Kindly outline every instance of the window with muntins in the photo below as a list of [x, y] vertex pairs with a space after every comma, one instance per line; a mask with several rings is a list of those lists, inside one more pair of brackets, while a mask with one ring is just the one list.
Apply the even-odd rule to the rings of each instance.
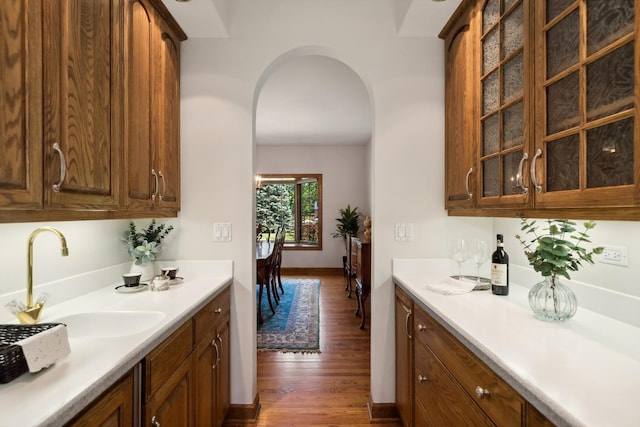
[[276, 230], [283, 224], [285, 228], [285, 249], [322, 249], [322, 174], [260, 174], [256, 188], [256, 223], [265, 226], [271, 230], [271, 236], [275, 235]]

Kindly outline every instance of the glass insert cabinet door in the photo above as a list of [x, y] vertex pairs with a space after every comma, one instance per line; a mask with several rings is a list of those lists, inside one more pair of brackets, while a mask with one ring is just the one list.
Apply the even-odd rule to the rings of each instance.
[[536, 11], [535, 34], [536, 49], [543, 49], [542, 54], [536, 55], [535, 134], [536, 144], [531, 175], [536, 207], [632, 206], [638, 201], [636, 175], [638, 150], [635, 143], [638, 126], [638, 104], [634, 91], [639, 86], [635, 64], [638, 60], [638, 51], [635, 35], [637, 17], [633, 0], [600, 1], [596, 0], [544, 0], [536, 3], [536, 7], [544, 6], [544, 10]]
[[531, 142], [530, 128], [527, 124], [530, 107], [528, 101], [531, 84], [528, 70], [531, 65], [528, 35], [531, 23], [529, 0], [487, 0], [481, 10], [480, 61], [480, 140], [478, 157], [480, 168], [478, 205], [483, 207], [500, 206], [524, 206], [530, 203], [531, 194], [528, 188], [528, 179], [525, 175], [529, 150], [526, 146]]

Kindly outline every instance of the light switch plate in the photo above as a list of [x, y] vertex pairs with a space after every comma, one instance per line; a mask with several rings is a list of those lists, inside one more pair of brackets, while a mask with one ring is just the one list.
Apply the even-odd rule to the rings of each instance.
[[214, 223], [213, 238], [214, 241], [232, 241], [232, 223]]
[[396, 223], [395, 226], [395, 241], [408, 241], [413, 240], [413, 224], [407, 223]]

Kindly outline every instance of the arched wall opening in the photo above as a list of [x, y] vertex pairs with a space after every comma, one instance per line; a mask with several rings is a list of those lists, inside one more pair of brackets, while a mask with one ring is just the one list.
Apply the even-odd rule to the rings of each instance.
[[[261, 133], [260, 114], [262, 113], [261, 96], [265, 94], [272, 79], [277, 78], [278, 73], [294, 62], [306, 59], [330, 62], [334, 66], [348, 72], [351, 78], [366, 99], [365, 103], [367, 124], [366, 141], [360, 136], [345, 135], [344, 140], [351, 138], [351, 142], [339, 141], [328, 145], [334, 150], [342, 150], [350, 144], [363, 152], [365, 166], [359, 180], [362, 185], [362, 202], [355, 202], [364, 214], [371, 215], [373, 208], [373, 179], [374, 107], [372, 92], [363, 76], [336, 52], [321, 46], [306, 46], [290, 50], [277, 57], [267, 65], [257, 81], [253, 96], [252, 119], [253, 158], [254, 174], [267, 173], [282, 173], [281, 170], [264, 170], [258, 157], [257, 148], [260, 143]], [[332, 205], [325, 196], [323, 200], [323, 232], [324, 236], [323, 251], [331, 252], [336, 265], [326, 264], [322, 266], [333, 267], [341, 266], [344, 244], [329, 236], [336, 230], [334, 219], [338, 215], [338, 208], [343, 208], [349, 203], [354, 206], [350, 200], [342, 198]], [[280, 148], [284, 150], [316, 150], [318, 145], [323, 143], [306, 134], [303, 142], [297, 145], [289, 140], [281, 143]], [[296, 254], [285, 254], [284, 266], [287, 267], [287, 255], [293, 267], [305, 267], [306, 258], [302, 257], [298, 260], [291, 261], [291, 256]], [[288, 173], [317, 173], [319, 170], [304, 170], [304, 164], [301, 169], [296, 168]], [[332, 191], [323, 176], [323, 193]], [[266, 143], [277, 145], [274, 135], [269, 135], [270, 140]], [[358, 325], [354, 323], [354, 333], [359, 332]], [[255, 197], [253, 197], [253, 211], [255, 220]], [[371, 326], [370, 317], [367, 321], [367, 327]], [[324, 162], [316, 157], [314, 160], [319, 163]], [[283, 139], [287, 137], [287, 132], [283, 131]], [[371, 249], [376, 250], [373, 243]]]
[[363, 215], [372, 215], [372, 182], [373, 106], [369, 89], [358, 73], [336, 55], [323, 48], [314, 46], [298, 48], [280, 55], [267, 66], [256, 84], [253, 103], [253, 140], [254, 174], [278, 174], [301, 173], [323, 174], [322, 251], [288, 251], [285, 267], [337, 268], [342, 266], [343, 242], [331, 236], [335, 231], [335, 219], [341, 208], [357, 206]]

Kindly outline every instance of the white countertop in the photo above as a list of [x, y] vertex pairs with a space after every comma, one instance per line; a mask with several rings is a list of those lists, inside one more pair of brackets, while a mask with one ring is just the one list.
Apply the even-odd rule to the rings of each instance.
[[559, 425], [583, 426], [640, 426], [640, 409], [637, 404], [640, 393], [640, 328], [621, 322], [600, 314], [580, 308], [572, 319], [564, 322], [547, 322], [536, 319], [528, 305], [528, 288], [511, 283], [509, 296], [497, 296], [488, 291], [475, 291], [466, 294], [449, 296], [435, 293], [424, 288], [432, 273], [413, 268], [397, 268], [394, 263], [393, 281], [412, 295], [425, 309], [552, 421]]
[[155, 326], [131, 336], [103, 338], [69, 338], [71, 354], [36, 374], [27, 373], [7, 384], [0, 384], [0, 426], [15, 426], [60, 425], [70, 419], [140, 361], [148, 352], [160, 343], [203, 306], [232, 282], [232, 274], [222, 274], [209, 277], [198, 277], [170, 287], [169, 291], [157, 292], [145, 291], [129, 294], [119, 293], [114, 290], [115, 285], [110, 285], [51, 307], [45, 307], [40, 323], [46, 323], [64, 315], [83, 312], [115, 310], [147, 310], [164, 312], [166, 316]]

